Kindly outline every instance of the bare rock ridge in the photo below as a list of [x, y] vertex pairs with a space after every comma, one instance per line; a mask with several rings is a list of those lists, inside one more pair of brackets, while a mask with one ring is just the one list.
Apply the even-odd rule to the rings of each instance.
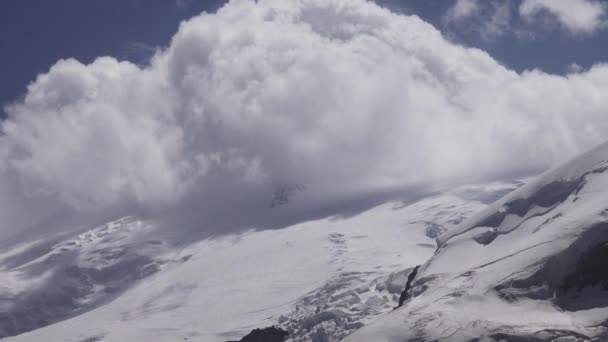
[[399, 301], [398, 307], [401, 307], [406, 300], [411, 296], [410, 293], [412, 282], [415, 278], [420, 267], [418, 264], [412, 271], [409, 275], [406, 283], [405, 288], [401, 294]]

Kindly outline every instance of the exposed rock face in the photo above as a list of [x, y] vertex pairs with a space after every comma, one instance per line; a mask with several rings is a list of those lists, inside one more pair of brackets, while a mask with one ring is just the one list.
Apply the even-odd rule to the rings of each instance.
[[425, 231], [427, 236], [433, 239], [437, 238], [442, 234], [447, 231], [447, 229], [441, 225], [433, 222], [426, 222], [426, 229]]
[[[288, 332], [279, 328], [272, 326], [274, 327], [263, 328], [265, 329], [254, 329], [247, 335], [240, 340], [238, 342], [282, 342], [286, 340], [289, 334]], [[238, 341], [228, 341], [231, 342], [236, 342]]]
[[401, 294], [399, 301], [399, 307], [401, 307], [406, 300], [411, 296], [410, 291], [412, 283], [416, 276], [420, 266], [416, 266], [412, 271], [408, 277], [405, 287], [405, 288]]
[[305, 190], [305, 187], [300, 185], [293, 186], [280, 186], [276, 187], [271, 200], [270, 205], [271, 208], [287, 205], [292, 197], [298, 192]]
[[562, 166], [547, 172], [530, 183], [495, 203], [477, 215], [438, 237], [438, 248], [435, 254], [421, 269], [412, 286], [412, 298], [401, 308], [364, 327], [344, 341], [467, 341], [504, 341], [509, 342], [532, 341], [608, 341], [608, 333], [608, 219], [608, 143]]

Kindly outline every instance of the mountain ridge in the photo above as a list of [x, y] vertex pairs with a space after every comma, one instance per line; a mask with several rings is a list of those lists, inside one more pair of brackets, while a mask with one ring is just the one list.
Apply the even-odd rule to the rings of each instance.
[[413, 286], [413, 296], [403, 307], [354, 333], [345, 340], [349, 342], [368, 341], [432, 341], [444, 339], [452, 341], [605, 341], [608, 337], [608, 273], [601, 267], [608, 240], [608, 144], [604, 144], [545, 173], [531, 182], [501, 199], [438, 238], [438, 247], [431, 259], [424, 264]]

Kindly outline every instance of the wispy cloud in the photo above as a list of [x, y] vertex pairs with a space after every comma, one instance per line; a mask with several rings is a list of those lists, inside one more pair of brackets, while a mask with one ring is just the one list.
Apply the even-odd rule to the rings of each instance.
[[128, 56], [130, 60], [140, 61], [144, 64], [148, 64], [151, 59], [160, 49], [159, 47], [148, 44], [141, 42], [135, 42], [131, 41], [125, 43], [125, 51]]
[[606, 14], [607, 8], [606, 4], [593, 0], [523, 0], [519, 8], [519, 12], [522, 17], [529, 21], [536, 20], [540, 14], [548, 14], [553, 18], [558, 21], [561, 26], [573, 34], [590, 34], [606, 27]]
[[174, 0], [175, 5], [179, 8], [186, 8], [191, 5], [193, 0]]
[[570, 34], [580, 37], [594, 33], [607, 27], [606, 15], [608, 7], [604, 4], [594, 0], [538, 0], [502, 1], [456, 0], [448, 7], [443, 16], [443, 24], [446, 29], [457, 33], [475, 34], [486, 42], [492, 42], [504, 36], [514, 36], [521, 39], [534, 39], [540, 37], [545, 33], [560, 27]]
[[447, 9], [445, 16], [445, 20], [449, 22], [456, 21], [469, 18], [480, 10], [478, 0], [457, 0], [452, 6]]
[[491, 42], [503, 36], [517, 33], [513, 25], [512, 8], [512, 2], [496, 1], [456, 0], [445, 12], [442, 19], [444, 27], [449, 31], [461, 32], [475, 35], [487, 42]]

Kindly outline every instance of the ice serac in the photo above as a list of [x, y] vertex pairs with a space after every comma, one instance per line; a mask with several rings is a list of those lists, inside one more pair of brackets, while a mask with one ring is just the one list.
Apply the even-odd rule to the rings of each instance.
[[344, 341], [455, 341], [608, 341], [608, 205], [608, 144], [604, 144], [587, 153], [545, 173], [439, 237], [437, 252], [421, 269], [413, 286], [413, 296], [403, 306], [351, 335]]

